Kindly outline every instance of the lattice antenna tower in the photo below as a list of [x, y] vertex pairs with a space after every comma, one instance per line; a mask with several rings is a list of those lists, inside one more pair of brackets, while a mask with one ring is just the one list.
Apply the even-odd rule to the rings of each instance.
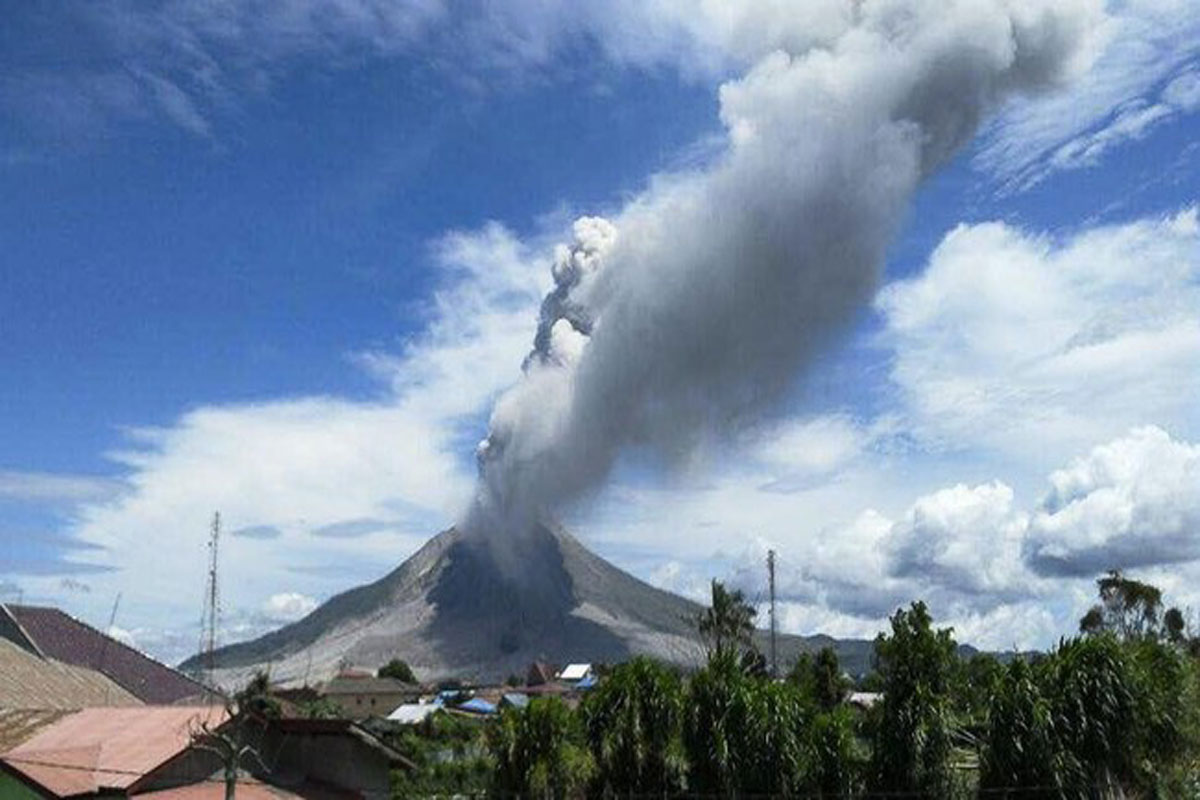
[[777, 646], [777, 620], [775, 574], [775, 552], [772, 548], [767, 554], [769, 593], [770, 637], [770, 668], [772, 678], [778, 677]]
[[208, 545], [209, 555], [209, 563], [207, 585], [205, 595], [204, 623], [202, 633], [204, 640], [204, 662], [208, 686], [212, 684], [215, 667], [215, 654], [219, 616], [218, 552], [221, 520], [219, 511], [214, 513]]

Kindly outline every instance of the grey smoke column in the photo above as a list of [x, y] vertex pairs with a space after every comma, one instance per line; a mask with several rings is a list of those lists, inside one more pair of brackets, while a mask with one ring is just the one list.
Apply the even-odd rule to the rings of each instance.
[[519, 383], [499, 399], [479, 451], [480, 489], [468, 523], [481, 530], [519, 532], [536, 516], [602, 481], [623, 446], [647, 444], [669, 460], [684, 458], [707, 437], [734, 428], [774, 404], [811, 358], [843, 331], [875, 291], [886, 246], [900, 223], [916, 187], [972, 137], [984, 115], [1010, 94], [1053, 88], [1080, 65], [1101, 12], [1092, 0], [870, 0], [846, 3], [838, 34], [802, 53], [771, 52], [745, 75], [720, 88], [720, 112], [728, 143], [718, 163], [703, 171], [660, 176], [611, 221], [587, 217], [576, 222], [573, 243], [555, 254], [555, 288], [543, 304], [536, 340]]

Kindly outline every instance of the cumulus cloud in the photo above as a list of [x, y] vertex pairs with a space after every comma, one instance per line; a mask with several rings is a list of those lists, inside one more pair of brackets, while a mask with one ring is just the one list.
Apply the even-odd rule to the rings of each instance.
[[1050, 475], [1051, 488], [1032, 519], [1026, 549], [1028, 559], [1039, 570], [1053, 574], [1089, 575], [1111, 568], [1133, 568], [1193, 561], [1200, 558], [1200, 446], [1174, 440], [1164, 430], [1148, 426], [1100, 447]]
[[611, 225], [582, 220], [555, 276], [557, 287], [543, 308], [542, 326], [553, 334], [561, 320], [576, 334], [589, 337], [580, 354], [564, 359], [547, 349], [555, 337], [540, 337], [525, 364], [525, 378], [496, 404], [480, 454], [483, 479], [475, 527], [522, 531], [533, 517], [599, 484], [625, 445], [648, 445], [669, 461], [685, 460], [712, 434], [722, 435], [777, 402], [802, 369], [845, 328], [873, 294], [885, 249], [917, 185], [967, 142], [981, 118], [1006, 96], [1056, 86], [1071, 70], [1073, 58], [1097, 17], [1094, 3], [1008, 5], [1001, 2], [927, 4], [894, 2], [859, 6], [853, 23], [829, 43], [801, 53], [775, 52], [720, 89], [721, 117], [728, 135], [728, 152], [710, 171], [663, 176], [626, 206]]
[[937, 246], [924, 273], [886, 286], [876, 301], [885, 323], [880, 339], [893, 353], [892, 374], [906, 418], [901, 424], [928, 447], [944, 449], [977, 446], [1022, 457], [1076, 452], [1136, 426], [1151, 423], [1181, 428], [1193, 418], [1196, 397], [1200, 395], [1200, 228], [1195, 208], [1174, 215], [1088, 229], [1060, 241], [997, 222], [958, 226]]
[[889, 557], [889, 571], [893, 576], [912, 578], [967, 594], [985, 595], [996, 601], [1028, 593], [1020, 552], [1028, 519], [1014, 508], [1014, 491], [999, 481], [972, 487], [960, 484], [918, 499], [901, 520], [892, 526], [886, 544]]
[[317, 601], [313, 598], [298, 592], [286, 592], [271, 595], [262, 606], [262, 613], [270, 620], [274, 622], [290, 622], [300, 619], [313, 611], [317, 606]]

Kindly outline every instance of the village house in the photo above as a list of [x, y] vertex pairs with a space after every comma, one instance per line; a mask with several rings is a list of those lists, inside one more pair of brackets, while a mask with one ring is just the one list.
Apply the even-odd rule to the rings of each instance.
[[218, 730], [252, 749], [253, 755], [242, 759], [236, 789], [238, 798], [356, 798], [382, 800], [390, 796], [391, 770], [413, 765], [369, 732], [349, 720], [319, 720], [247, 718], [231, 720], [223, 707], [142, 706], [121, 708], [93, 708], [71, 713], [44, 727], [25, 742], [0, 755], [0, 799], [66, 798], [96, 795], [167, 800], [215, 800], [225, 795], [225, 764], [221, 756], [206, 746], [207, 730]]
[[98, 672], [143, 703], [160, 705], [205, 702], [212, 694], [205, 686], [180, 672], [149, 657], [56, 608], [7, 604], [0, 604], [0, 639], [5, 640], [40, 658]]
[[337, 705], [345, 718], [356, 720], [361, 720], [372, 716], [385, 717], [401, 705], [414, 702], [420, 697], [421, 687], [392, 678], [371, 676], [354, 673], [341, 673], [321, 687], [320, 694]]

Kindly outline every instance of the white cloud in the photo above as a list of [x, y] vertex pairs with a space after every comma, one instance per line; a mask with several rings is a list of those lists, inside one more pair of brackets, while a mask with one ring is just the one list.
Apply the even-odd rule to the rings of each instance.
[[272, 595], [263, 605], [262, 613], [274, 622], [291, 622], [301, 618], [312, 612], [319, 605], [314, 598], [297, 592], [285, 592]]
[[1160, 428], [1146, 427], [1100, 447], [1050, 475], [1051, 489], [1032, 520], [1027, 549], [1032, 564], [1049, 572], [1089, 575], [1111, 568], [1143, 567], [1193, 561], [1200, 559], [1200, 446], [1176, 441]]
[[1090, 70], [1068, 90], [1051, 97], [1017, 100], [986, 131], [975, 163], [1011, 188], [1028, 188], [1056, 170], [1079, 168], [1096, 164], [1104, 154], [1123, 143], [1146, 135], [1153, 127], [1196, 110], [1195, 64], [1200, 55], [1200, 6], [1190, 0], [1131, 0], [1108, 3], [1111, 12], [1102, 36], [1103, 50]]
[[1058, 242], [998, 223], [960, 226], [945, 237], [921, 275], [889, 285], [876, 300], [886, 325], [879, 341], [894, 352], [892, 378], [899, 391], [904, 427], [931, 448], [968, 450], [972, 447], [1036, 460], [1039, 467], [1136, 426], [1154, 423], [1186, 432], [1197, 423], [1195, 398], [1200, 396], [1200, 228], [1194, 208], [1170, 217], [1090, 229]]
[[42, 503], [70, 503], [106, 500], [119, 494], [125, 488], [119, 481], [104, 477], [55, 473], [28, 472], [0, 470], [0, 499]]
[[514, 378], [532, 335], [548, 254], [519, 243], [500, 226], [490, 225], [476, 232], [448, 234], [433, 251], [441, 285], [428, 306], [426, 330], [397, 353], [360, 353], [357, 360], [382, 382], [377, 400], [307, 397], [252, 404], [199, 407], [184, 414], [170, 427], [129, 430], [126, 449], [110, 456], [123, 470], [122, 493], [100, 492], [90, 483], [67, 478], [3, 474], [0, 492], [68, 496], [79, 504], [65, 532], [74, 543], [89, 545], [77, 558], [116, 569], [88, 578], [95, 590], [88, 596], [64, 594], [56, 576], [37, 579], [31, 589], [93, 619], [103, 618], [116, 591], [123, 591], [122, 612], [145, 628], [138, 641], [170, 658], [188, 656], [196, 637], [179, 633], [181, 621], [198, 619], [204, 579], [208, 526], [214, 511], [221, 510], [226, 530], [251, 534], [221, 538], [221, 588], [226, 624], [222, 640], [263, 632], [262, 611], [283, 602], [271, 587], [296, 587], [285, 599], [321, 597], [389, 571], [438, 529], [452, 523], [474, 489], [474, 468], [468, 453], [492, 397]]
[[1018, 595], [1029, 596], [1031, 588], [1020, 555], [1028, 518], [1014, 507], [1014, 494], [1011, 488], [997, 481], [972, 487], [961, 484], [919, 498], [902, 519], [891, 528], [886, 545], [889, 557], [889, 572], [895, 576], [914, 579], [964, 594], [985, 596], [990, 604]]

